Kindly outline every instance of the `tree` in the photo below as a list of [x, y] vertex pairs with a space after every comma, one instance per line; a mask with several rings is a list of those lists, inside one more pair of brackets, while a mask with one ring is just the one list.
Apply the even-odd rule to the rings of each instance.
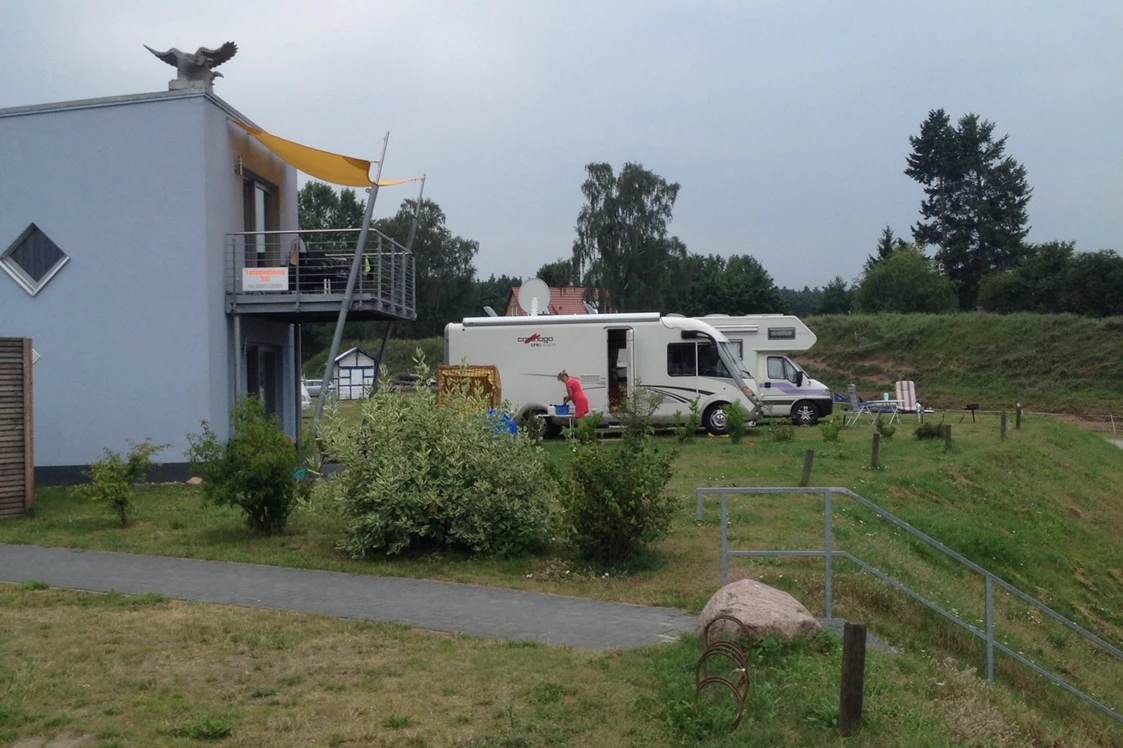
[[[415, 337], [425, 337], [443, 334], [444, 326], [450, 321], [477, 314], [474, 258], [479, 250], [478, 242], [453, 235], [446, 225], [446, 217], [438, 204], [425, 198], [422, 202], [412, 252], [415, 264], [417, 321], [406, 326], [406, 333]], [[417, 202], [413, 199], [405, 199], [395, 215], [377, 222], [376, 228], [387, 236], [403, 244], [407, 241]]]
[[667, 234], [680, 184], [672, 183], [634, 163], [626, 163], [617, 177], [608, 163], [591, 163], [586, 166], [587, 178], [582, 187], [586, 202], [579, 212], [573, 249], [575, 266], [584, 279], [590, 301], [596, 300], [600, 307], [626, 311], [655, 309], [662, 300], [670, 262], [686, 255], [685, 245], [676, 237]]
[[[503, 275], [497, 277], [493, 274], [486, 280], [477, 280], [475, 293], [479, 311], [485, 306], [489, 306], [501, 316], [503, 315], [510, 297], [512, 289], [521, 285], [523, 280], [519, 277], [514, 277]], [[476, 310], [476, 314], [482, 313]]]
[[887, 259], [895, 252], [900, 249], [907, 247], [908, 244], [905, 240], [895, 236], [890, 226], [886, 225], [883, 230], [877, 245], [875, 254], [868, 256], [864, 266], [864, 272], [868, 272], [874, 265]]
[[913, 246], [895, 251], [892, 256], [874, 266], [865, 276], [855, 293], [855, 303], [858, 310], [864, 313], [894, 312], [901, 313], [941, 313], [954, 311], [956, 307], [956, 297], [954, 285], [933, 266], [932, 262]]
[[555, 288], [570, 287], [580, 282], [573, 260], [560, 259], [554, 262], [546, 264], [539, 268], [536, 277], [542, 280], [549, 286]]
[[849, 314], [851, 310], [853, 301], [853, 292], [841, 276], [836, 276], [833, 280], [823, 287], [820, 298], [817, 313], [826, 315], [835, 314]]
[[925, 198], [921, 205], [922, 220], [913, 227], [914, 240], [921, 246], [938, 245], [936, 258], [957, 286], [962, 308], [974, 308], [980, 284], [987, 274], [1014, 268], [1026, 250], [1024, 239], [1029, 230], [1027, 206], [1032, 191], [1027, 182], [1025, 168], [1005, 152], [1007, 136], [994, 139], [994, 122], [982, 120], [975, 114], [965, 114], [953, 128], [945, 111], [931, 110], [918, 135], [909, 137], [912, 151], [908, 157], [905, 173], [924, 187]]
[[794, 289], [782, 288], [778, 290], [782, 303], [782, 308], [785, 313], [801, 317], [807, 317], [819, 313], [822, 294], [822, 290], [817, 287], [812, 289], [805, 285], [802, 290], [798, 291]]
[[1072, 242], [1048, 242], [1033, 246], [1017, 268], [988, 276], [980, 286], [979, 305], [987, 311], [1006, 313], [1022, 311], [1041, 313], [1072, 313], [1090, 316], [1111, 316], [1123, 314], [1123, 296], [1118, 292], [1123, 286], [1123, 260], [1114, 251], [1077, 252]]

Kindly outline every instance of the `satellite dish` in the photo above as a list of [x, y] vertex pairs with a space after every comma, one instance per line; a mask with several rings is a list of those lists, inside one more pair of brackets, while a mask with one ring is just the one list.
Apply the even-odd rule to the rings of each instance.
[[518, 296], [518, 302], [521, 309], [527, 314], [531, 316], [548, 313], [551, 296], [550, 288], [545, 282], [537, 278], [533, 278], [524, 282], [519, 289]]

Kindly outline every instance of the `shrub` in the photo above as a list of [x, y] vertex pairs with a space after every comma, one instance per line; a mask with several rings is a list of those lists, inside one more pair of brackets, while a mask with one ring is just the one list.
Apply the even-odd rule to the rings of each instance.
[[726, 428], [732, 444], [739, 444], [748, 429], [748, 416], [738, 403], [724, 405], [722, 409], [726, 417]]
[[875, 423], [875, 428], [880, 435], [885, 438], [891, 438], [896, 431], [896, 427], [892, 425], [890, 420], [885, 417], [884, 414], [878, 414]]
[[282, 432], [278, 418], [266, 415], [265, 406], [257, 397], [247, 397], [236, 403], [231, 416], [231, 439], [223, 446], [205, 420], [202, 424], [203, 433], [189, 436], [191, 466], [203, 476], [204, 501], [215, 505], [238, 507], [243, 511], [248, 525], [256, 531], [266, 534], [282, 532], [296, 503], [304, 494], [306, 484], [298, 479], [297, 472], [304, 464], [293, 442]]
[[659, 401], [651, 394], [638, 394], [626, 403], [618, 417], [627, 424], [621, 442], [612, 442], [583, 439], [580, 430], [570, 432], [574, 457], [563, 467], [552, 471], [562, 490], [562, 501], [568, 526], [574, 543], [582, 555], [594, 560], [611, 563], [627, 560], [646, 544], [663, 538], [669, 529], [677, 501], [664, 490], [671, 477], [675, 453], [659, 447], [656, 442], [651, 417]]
[[229, 719], [217, 716], [203, 715], [188, 720], [173, 729], [172, 734], [176, 736], [197, 740], [219, 740], [229, 737], [233, 731]]
[[819, 426], [824, 441], [831, 442], [837, 442], [841, 432], [845, 425], [845, 421], [841, 416], [836, 414], [827, 421], [820, 423]]
[[944, 425], [942, 417], [939, 423], [926, 422], [921, 424], [915, 431], [916, 438], [921, 439], [939, 439], [944, 437]]
[[598, 438], [603, 416], [600, 412], [594, 411], [590, 411], [586, 416], [576, 421], [573, 426], [565, 427], [562, 432], [567, 439], [575, 440], [581, 443], [586, 443], [595, 442]]
[[[378, 552], [392, 555], [423, 546], [453, 547], [479, 553], [515, 554], [532, 550], [549, 540], [553, 526], [553, 487], [545, 480], [545, 453], [524, 431], [514, 435], [492, 427], [485, 400], [456, 384], [439, 398], [429, 387], [419, 387], [408, 397], [395, 396], [386, 386], [360, 405], [363, 423], [355, 426], [331, 412], [322, 424], [320, 436], [324, 447], [343, 469], [322, 487], [327, 498], [337, 502], [346, 520], [347, 535], [338, 546], [356, 559]], [[424, 381], [431, 381], [422, 357], [417, 357], [415, 371]]]
[[778, 442], [786, 442], [790, 441], [794, 438], [795, 428], [793, 424], [787, 421], [774, 421], [770, 427], [770, 432], [773, 439]]
[[122, 526], [127, 526], [128, 516], [133, 507], [133, 485], [146, 479], [149, 468], [155, 465], [150, 458], [167, 447], [167, 445], [153, 445], [149, 438], [142, 443], [132, 445], [127, 459], [123, 459], [119, 454], [106, 449], [103, 459], [92, 464], [84, 474], [91, 479], [91, 484], [79, 489], [94, 501], [105, 502], [118, 517]]
[[701, 417], [699, 411], [700, 398], [695, 398], [690, 403], [689, 419], [683, 420], [681, 411], [676, 411], [674, 415], [675, 420], [674, 431], [679, 443], [691, 443], [701, 427]]

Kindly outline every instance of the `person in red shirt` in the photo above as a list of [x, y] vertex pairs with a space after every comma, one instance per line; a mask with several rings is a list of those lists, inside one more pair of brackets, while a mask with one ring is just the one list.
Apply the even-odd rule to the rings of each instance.
[[558, 374], [557, 379], [565, 385], [567, 394], [563, 401], [563, 405], [572, 401], [574, 408], [574, 414], [577, 420], [588, 414], [589, 410], [588, 400], [580, 384], [577, 379], [570, 377], [564, 370]]

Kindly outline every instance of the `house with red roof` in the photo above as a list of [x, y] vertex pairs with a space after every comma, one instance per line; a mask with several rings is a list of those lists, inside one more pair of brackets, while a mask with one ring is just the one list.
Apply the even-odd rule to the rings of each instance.
[[[591, 313], [585, 305], [585, 297], [586, 289], [578, 286], [569, 286], [567, 287], [550, 287], [551, 300], [547, 310], [541, 312], [553, 315], [582, 315]], [[528, 316], [519, 305], [519, 287], [513, 287], [504, 312], [504, 316]], [[594, 300], [598, 296], [595, 290], [593, 294]]]

